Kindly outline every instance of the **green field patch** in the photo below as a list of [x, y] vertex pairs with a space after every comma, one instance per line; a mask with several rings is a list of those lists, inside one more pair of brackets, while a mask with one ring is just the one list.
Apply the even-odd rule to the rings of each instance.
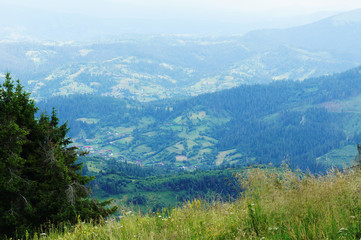
[[80, 118], [76, 119], [76, 121], [80, 121], [84, 123], [90, 124], [94, 124], [98, 123], [100, 119], [92, 118]]
[[174, 131], [182, 131], [183, 130], [183, 126], [179, 125], [173, 125], [169, 127]]
[[150, 117], [142, 117], [142, 119], [140, 121], [139, 127], [145, 127], [154, 123], [155, 122], [154, 118]]
[[145, 144], [138, 146], [135, 148], [134, 147], [134, 152], [139, 153], [147, 153], [152, 151], [152, 148], [150, 147]]
[[240, 161], [238, 160], [233, 160], [228, 163], [232, 165], [235, 164], [236, 164]]
[[88, 171], [89, 171], [97, 173], [98, 173], [102, 170], [99, 168], [98, 168], [97, 164], [93, 161], [88, 161], [87, 163], [86, 161], [86, 165], [88, 169]]
[[348, 145], [338, 149], [335, 149], [320, 157], [315, 160], [319, 163], [321, 163], [329, 166], [344, 167], [348, 167], [354, 164], [354, 160], [357, 153], [357, 147], [354, 145]]
[[115, 142], [123, 144], [127, 144], [131, 143], [134, 139], [135, 138], [131, 136], [129, 137], [123, 138]]
[[276, 123], [278, 121], [279, 113], [273, 113], [275, 114], [271, 114], [264, 117], [263, 120], [264, 122], [272, 124], [272, 123]]
[[203, 148], [204, 146], [205, 148], [214, 146], [214, 144], [210, 142], [204, 141], [201, 142]]
[[183, 146], [183, 142], [179, 142], [174, 145], [167, 148], [165, 149], [168, 151], [174, 153], [181, 154], [185, 149], [184, 144]]
[[175, 157], [177, 162], [181, 162], [188, 161], [189, 160], [187, 156], [183, 155], [178, 155]]
[[244, 156], [240, 153], [239, 153], [232, 155], [231, 158], [234, 159], [239, 159], [243, 157]]
[[206, 148], [202, 149], [199, 151], [199, 155], [203, 154], [204, 153], [211, 153], [212, 151], [213, 150], [209, 148]]
[[201, 135], [200, 137], [200, 132], [197, 130], [195, 130], [187, 132], [186, 129], [183, 129], [183, 131], [179, 133], [178, 134], [178, 135], [180, 138], [193, 140], [200, 139]]
[[229, 155], [231, 155], [236, 152], [236, 149], [232, 149], [232, 150], [223, 151], [218, 153], [216, 160], [216, 165], [218, 166], [222, 164], [227, 157], [229, 157]]
[[192, 112], [187, 115], [190, 118], [188, 119], [195, 120], [203, 120], [207, 115], [205, 111], [200, 111], [198, 112]]
[[108, 145], [102, 148], [105, 150], [111, 150], [111, 153], [114, 153], [119, 151], [119, 149], [114, 146]]
[[188, 133], [189, 139], [195, 140], [193, 139], [199, 138], [200, 134], [198, 130], [193, 130], [195, 131], [192, 131]]
[[188, 138], [188, 134], [186, 130], [187, 129], [183, 129], [183, 131], [179, 133], [178, 134], [179, 137], [182, 138], [187, 139]]
[[210, 142], [214, 144], [215, 144], [219, 141], [215, 139], [207, 136], [201, 136], [198, 138], [205, 140], [206, 142]]
[[150, 137], [152, 137], [158, 134], [156, 133], [158, 132], [152, 131], [151, 132], [143, 133], [143, 135]]
[[209, 129], [209, 126], [205, 125], [207, 124], [203, 124], [199, 126], [196, 127], [198, 128], [196, 128], [199, 133], [200, 131], [200, 133], [205, 131]]
[[[148, 152], [144, 153], [144, 156], [150, 156], [156, 153], [157, 152]], [[152, 149], [151, 148], [151, 150], [152, 150]]]
[[197, 143], [191, 140], [187, 140], [187, 143], [188, 149], [192, 149], [194, 146], [199, 145]]
[[135, 128], [136, 127], [127, 127], [129, 128], [123, 127], [118, 127], [114, 129], [114, 131], [120, 134], [128, 134], [132, 133]]
[[181, 124], [182, 122], [182, 116], [180, 116], [176, 118], [172, 121], [178, 124]]

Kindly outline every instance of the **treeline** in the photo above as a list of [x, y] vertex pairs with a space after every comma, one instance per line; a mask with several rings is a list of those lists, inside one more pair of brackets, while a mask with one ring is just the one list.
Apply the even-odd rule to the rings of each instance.
[[241, 188], [238, 179], [234, 174], [238, 169], [232, 168], [228, 168], [209, 170], [198, 170], [191, 172], [184, 171], [177, 168], [171, 168], [163, 166], [142, 167], [138, 165], [125, 162], [114, 159], [108, 160], [97, 157], [86, 157], [81, 160], [83, 163], [101, 164], [101, 171], [97, 172], [89, 171], [87, 167], [83, 167], [83, 173], [94, 176], [95, 178], [90, 185], [95, 196], [101, 198], [107, 198], [113, 196], [117, 196], [117, 198], [122, 198], [119, 196], [126, 196], [128, 204], [143, 205], [147, 204], [147, 209], [154, 207], [165, 206], [169, 205], [169, 199], [165, 198], [160, 198], [156, 201], [151, 202], [147, 201], [154, 196], [158, 196], [165, 192], [176, 196], [176, 201], [172, 205], [197, 198], [212, 199], [216, 198], [225, 200], [234, 199], [240, 194]]

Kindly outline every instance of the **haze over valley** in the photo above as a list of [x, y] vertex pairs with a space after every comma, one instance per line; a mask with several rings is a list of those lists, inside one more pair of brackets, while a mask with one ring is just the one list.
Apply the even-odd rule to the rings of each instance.
[[[299, 184], [313, 174], [327, 175], [340, 168], [348, 179], [346, 171], [361, 159], [361, 68], [361, 6], [349, 0], [341, 6], [336, 2], [287, 4], [276, 1], [272, 4], [261, 1], [246, 5], [233, 1], [186, 1], [182, 3], [155, 1], [151, 4], [143, 1], [105, 0], [101, 9], [95, 2], [69, 1], [51, 6], [40, 0], [31, 4], [23, 0], [16, 2], [4, 0], [0, 9], [0, 128], [0, 143], [9, 148], [0, 147], [0, 160], [8, 167], [0, 168], [0, 176], [20, 176], [11, 187], [0, 185], [0, 191], [13, 193], [15, 200], [0, 202], [0, 212], [16, 205], [20, 218], [0, 226], [10, 236], [19, 230], [24, 238], [27, 227], [40, 227], [50, 210], [44, 210], [34, 223], [37, 208], [24, 207], [29, 202], [40, 202], [45, 206], [54, 207], [47, 202], [61, 203], [61, 213], [49, 216], [52, 221], [76, 223], [75, 215], [88, 220], [97, 216], [107, 217], [113, 214], [125, 219], [134, 215], [134, 210], [140, 214], [147, 213], [170, 223], [171, 209], [187, 202], [191, 209], [204, 210], [196, 199], [202, 198], [205, 204], [218, 204], [218, 200], [232, 202], [254, 200], [252, 179], [275, 178], [275, 193], [285, 185], [285, 192], [308, 188], [288, 187], [288, 177]], [[278, 227], [265, 227], [270, 235], [262, 235], [257, 227], [261, 220], [255, 217], [260, 200], [254, 204], [247, 203], [249, 221], [251, 230], [239, 230], [224, 238], [272, 236], [279, 240]], [[47, 190], [55, 178], [64, 179], [64, 187], [58, 182], [64, 198], [58, 201], [53, 190], [46, 201], [40, 196], [48, 196]], [[90, 193], [84, 187], [92, 187], [92, 196], [106, 202], [87, 202]], [[341, 236], [345, 230], [334, 231], [329, 237]], [[311, 176], [316, 185], [324, 180]], [[3, 218], [11, 219], [11, 211], [7, 211]], [[31, 193], [40, 188], [33, 200]], [[14, 178], [2, 177], [10, 183]], [[265, 198], [271, 196], [266, 188]], [[214, 236], [204, 232], [200, 236]], [[113, 208], [102, 208], [110, 203]], [[10, 79], [19, 79], [19, 85]], [[41, 171], [49, 175], [43, 178]], [[192, 239], [197, 235], [186, 235]]]

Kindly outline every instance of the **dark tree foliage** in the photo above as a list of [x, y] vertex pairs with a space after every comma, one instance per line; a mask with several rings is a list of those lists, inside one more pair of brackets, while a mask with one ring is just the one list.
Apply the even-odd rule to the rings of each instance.
[[22, 236], [26, 230], [32, 231], [43, 224], [49, 222], [56, 224], [63, 222], [74, 222], [79, 217], [84, 220], [92, 218], [97, 219], [107, 216], [115, 212], [116, 208], [106, 209], [107, 202], [99, 202], [88, 198], [89, 190], [86, 186], [93, 178], [81, 175], [82, 165], [77, 163], [78, 157], [81, 153], [75, 148], [68, 145], [72, 142], [66, 136], [68, 129], [66, 124], [60, 125], [54, 109], [50, 117], [43, 113], [39, 118], [35, 118], [37, 109], [29, 93], [25, 92], [19, 82], [14, 82], [8, 73], [5, 78], [5, 82], [0, 87], [0, 222], [0, 237], [9, 236]]
[[158, 194], [167, 192], [177, 196], [177, 200], [173, 206], [179, 203], [197, 198], [201, 198], [207, 200], [214, 200], [215, 198], [225, 200], [233, 200], [240, 196], [241, 188], [238, 178], [234, 173], [238, 172], [244, 168], [236, 168], [229, 166], [227, 168], [208, 170], [198, 170], [191, 172], [184, 171], [177, 168], [170, 168], [166, 166], [145, 166], [143, 167], [125, 162], [118, 161], [114, 159], [105, 160], [99, 157], [86, 157], [82, 159], [85, 162], [91, 161], [103, 163], [102, 170], [98, 173], [93, 172], [89, 174], [95, 174], [96, 178], [91, 184], [95, 194], [104, 197], [121, 194], [127, 196], [127, 204], [138, 205], [147, 205], [148, 209], [152, 208], [157, 209], [161, 206], [166, 207], [169, 203], [159, 200], [148, 201], [147, 195], [151, 195], [155, 196]]

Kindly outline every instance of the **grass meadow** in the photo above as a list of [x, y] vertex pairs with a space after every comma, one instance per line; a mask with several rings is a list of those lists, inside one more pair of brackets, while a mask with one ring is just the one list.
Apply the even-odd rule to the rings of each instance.
[[70, 240], [83, 239], [105, 239], [109, 240], [118, 239], [237, 239], [361, 239], [361, 170], [353, 169], [343, 172], [334, 170], [325, 175], [319, 176], [292, 171], [285, 167], [277, 169], [264, 169], [252, 168], [238, 176], [243, 185], [243, 196], [233, 203], [222, 202], [218, 201], [208, 202], [196, 199], [186, 203], [181, 207], [170, 209], [165, 209], [161, 212], [144, 214], [126, 209], [120, 210], [120, 216], [113, 219], [102, 220], [96, 223], [79, 221], [75, 226], [52, 227], [47, 231], [41, 231], [27, 238], [32, 239], [66, 239]]

